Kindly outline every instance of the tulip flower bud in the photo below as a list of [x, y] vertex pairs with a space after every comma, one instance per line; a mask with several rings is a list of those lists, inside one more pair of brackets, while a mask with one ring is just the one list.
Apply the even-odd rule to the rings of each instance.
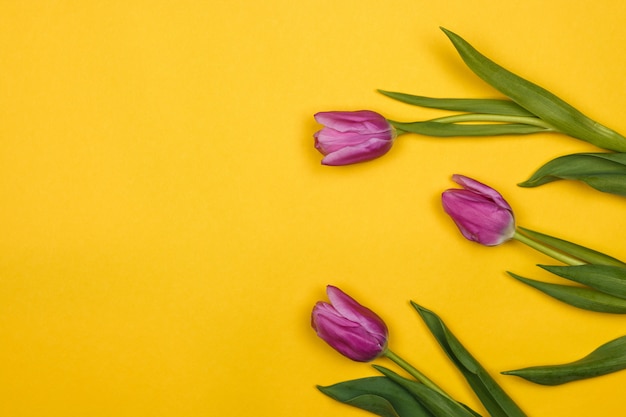
[[318, 336], [343, 355], [355, 361], [362, 362], [368, 362], [382, 355], [387, 349], [388, 330], [383, 320], [373, 312], [357, 302], [338, 288], [329, 285], [326, 292], [331, 303], [319, 302], [314, 306], [312, 313], [312, 325]]
[[454, 175], [452, 179], [464, 189], [448, 189], [442, 195], [442, 202], [444, 210], [453, 220], [463, 235], [469, 240], [488, 246], [498, 245], [513, 238], [516, 229], [513, 211], [511, 207], [497, 191], [490, 187], [470, 178], [460, 175]]
[[383, 116], [372, 111], [363, 110], [352, 112], [344, 112], [336, 111], [316, 113], [314, 117], [316, 121], [326, 126], [314, 134], [316, 148], [325, 156], [321, 162], [325, 165], [347, 165], [367, 161], [381, 156], [388, 152], [392, 146], [396, 135], [395, 129]]

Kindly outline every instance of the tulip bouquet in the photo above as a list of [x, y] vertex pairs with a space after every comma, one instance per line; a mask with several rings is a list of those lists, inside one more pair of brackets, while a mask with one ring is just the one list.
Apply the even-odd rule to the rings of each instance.
[[[398, 122], [368, 110], [317, 113], [314, 118], [324, 127], [314, 135], [316, 148], [323, 154], [322, 165], [345, 165], [372, 160], [387, 153], [399, 135], [414, 134], [434, 136], [484, 136], [529, 134], [543, 132], [560, 133], [595, 145], [603, 151], [560, 156], [545, 164], [519, 186], [534, 187], [556, 180], [578, 180], [602, 192], [626, 196], [626, 137], [591, 119], [547, 90], [522, 78], [490, 60], [455, 33], [443, 29], [463, 60], [473, 72], [508, 98], [504, 99], [443, 99], [379, 90], [384, 95], [411, 105], [433, 108], [458, 113], [426, 121]], [[543, 269], [576, 285], [548, 283], [534, 280], [509, 272], [511, 277], [573, 307], [601, 313], [626, 314], [626, 263], [615, 258], [584, 246], [518, 226], [512, 208], [498, 191], [464, 175], [454, 175], [451, 179], [461, 187], [443, 191], [442, 208], [452, 219], [465, 238], [486, 246], [493, 246], [516, 240], [554, 259], [561, 265], [538, 265]], [[405, 370], [413, 379], [407, 379], [386, 368], [374, 366], [383, 375], [319, 388], [326, 394], [342, 402], [365, 409], [382, 416], [477, 416], [476, 412], [452, 398], [416, 369], [390, 350], [387, 345], [387, 328], [380, 318], [335, 287], [328, 287], [329, 303], [317, 303], [313, 310], [312, 324], [318, 335], [339, 352], [353, 360], [367, 362], [380, 358], [387, 358]], [[522, 411], [469, 353], [435, 313], [411, 303], [454, 365], [460, 370], [491, 416], [524, 416]], [[556, 385], [626, 369], [626, 335], [604, 344], [580, 360], [565, 364], [537, 366], [502, 372], [545, 385]]]

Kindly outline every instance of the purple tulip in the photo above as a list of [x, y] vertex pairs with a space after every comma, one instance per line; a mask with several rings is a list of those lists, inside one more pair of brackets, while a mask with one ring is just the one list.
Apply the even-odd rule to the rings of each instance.
[[392, 146], [396, 135], [395, 129], [383, 116], [372, 111], [362, 110], [363, 111], [346, 112], [336, 111], [316, 113], [314, 117], [317, 122], [324, 125], [322, 129], [314, 134], [316, 148], [325, 156], [322, 160], [322, 164], [335, 166], [352, 164], [367, 161], [381, 156], [388, 152]]
[[490, 187], [470, 178], [460, 175], [455, 175], [451, 178], [464, 189], [448, 189], [442, 195], [442, 202], [444, 210], [453, 220], [464, 236], [468, 239], [487, 246], [495, 246], [511, 239], [515, 233], [515, 221], [513, 212], [511, 207], [497, 191]]
[[355, 361], [368, 362], [382, 355], [387, 349], [388, 330], [382, 319], [369, 309], [361, 305], [338, 288], [329, 285], [326, 292], [331, 303], [319, 302], [314, 306], [312, 313], [312, 326], [320, 337], [341, 354]]

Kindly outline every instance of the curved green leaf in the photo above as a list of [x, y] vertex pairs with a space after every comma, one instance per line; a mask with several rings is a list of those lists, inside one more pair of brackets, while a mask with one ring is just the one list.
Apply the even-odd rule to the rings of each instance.
[[442, 137], [469, 136], [485, 136], [508, 135], [518, 135], [542, 132], [547, 132], [548, 130], [544, 128], [530, 125], [513, 123], [505, 124], [459, 124], [428, 121], [406, 123], [394, 121], [388, 121], [399, 131], [412, 133], [429, 136]]
[[345, 404], [360, 408], [383, 417], [401, 417], [395, 410], [391, 403], [384, 398], [373, 394], [365, 394], [346, 401]]
[[564, 285], [541, 282], [522, 277], [511, 272], [508, 272], [512, 277], [558, 300], [579, 308], [592, 311], [607, 313], [622, 314], [626, 314], [626, 300], [590, 289]]
[[526, 228], [518, 227], [520, 232], [528, 237], [581, 260], [591, 264], [602, 265], [611, 265], [623, 267], [626, 267], [626, 263], [605, 254], [571, 242], [531, 230]]
[[618, 133], [594, 121], [564, 101], [545, 89], [516, 75], [497, 64], [483, 55], [462, 38], [449, 30], [442, 28], [468, 67], [482, 79], [524, 108], [553, 126], [558, 130], [568, 135], [588, 142], [605, 149], [621, 152], [626, 152], [626, 138]]
[[569, 363], [558, 365], [538, 366], [503, 372], [503, 374], [517, 376], [541, 385], [557, 385], [573, 381], [595, 377], [626, 369], [626, 336], [622, 336], [601, 346], [585, 357], [579, 360]]
[[318, 385], [318, 388], [321, 392], [337, 401], [371, 412], [382, 417], [435, 417], [406, 390], [388, 378], [379, 376], [366, 378], [343, 382], [334, 385], [323, 387]]
[[496, 382], [480, 364], [465, 348], [460, 342], [450, 331], [441, 319], [434, 313], [411, 301], [412, 305], [420, 315], [433, 335], [450, 359], [463, 375], [474, 392], [492, 417], [525, 417], [525, 414]]
[[626, 299], [626, 268], [616, 266], [596, 265], [586, 264], [588, 265], [566, 266], [556, 266], [538, 265], [542, 268], [552, 273], [562, 277], [585, 285], [607, 294], [620, 298]]
[[573, 180], [579, 180], [600, 191], [619, 195], [626, 196], [626, 153], [579, 153], [558, 157], [548, 162], [540, 168], [527, 180], [517, 185], [524, 187], [534, 187], [562, 179]]
[[386, 368], [378, 366], [373, 367], [391, 380], [405, 389], [410, 393], [436, 417], [481, 417], [476, 413], [465, 406], [447, 397], [416, 381], [407, 379]]
[[494, 114], [525, 117], [534, 115], [511, 100], [493, 99], [470, 99], [448, 98], [434, 98], [412, 95], [403, 93], [378, 90], [381, 94], [404, 103], [422, 107], [434, 108], [444, 110], [473, 113]]

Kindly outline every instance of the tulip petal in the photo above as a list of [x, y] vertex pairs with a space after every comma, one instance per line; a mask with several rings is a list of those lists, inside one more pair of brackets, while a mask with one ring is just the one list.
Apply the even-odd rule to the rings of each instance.
[[365, 134], [353, 132], [340, 132], [332, 128], [326, 127], [314, 134], [315, 142], [315, 148], [319, 150], [324, 155], [337, 151], [348, 146], [359, 146], [371, 139], [381, 139], [381, 134]]
[[511, 206], [504, 199], [501, 194], [494, 189], [480, 182], [468, 177], [458, 174], [454, 174], [452, 177], [453, 181], [467, 189], [488, 197], [501, 207], [508, 210], [512, 210]]
[[386, 338], [387, 334], [387, 329], [382, 319], [372, 311], [365, 307], [336, 287], [328, 285], [327, 290], [327, 294], [332, 305], [340, 315], [362, 326], [372, 334]]
[[344, 327], [357, 327], [360, 325], [353, 320], [345, 317], [339, 313], [335, 307], [330, 304], [323, 302], [318, 302], [314, 307], [312, 316], [313, 322], [312, 322], [314, 329], [319, 322], [317, 318], [322, 317], [326, 320], [332, 322], [334, 325]]
[[346, 165], [368, 161], [380, 157], [389, 151], [394, 143], [390, 140], [385, 140], [376, 138], [372, 138], [358, 145], [344, 147], [325, 156], [322, 160], [323, 165], [335, 166]]
[[330, 309], [325, 308], [314, 311], [313, 318], [313, 326], [319, 337], [326, 341], [333, 348], [343, 355], [348, 357], [356, 361], [369, 361], [377, 357], [384, 348], [386, 343], [386, 339], [380, 339], [372, 334], [364, 327], [355, 322], [339, 316]]
[[362, 110], [360, 111], [345, 111], [347, 112], [338, 111], [320, 112], [314, 115], [315, 120], [319, 123], [332, 128], [341, 132], [354, 131], [361, 133], [381, 133], [390, 131], [390, 126], [386, 119], [381, 115], [375, 112], [368, 110]]

